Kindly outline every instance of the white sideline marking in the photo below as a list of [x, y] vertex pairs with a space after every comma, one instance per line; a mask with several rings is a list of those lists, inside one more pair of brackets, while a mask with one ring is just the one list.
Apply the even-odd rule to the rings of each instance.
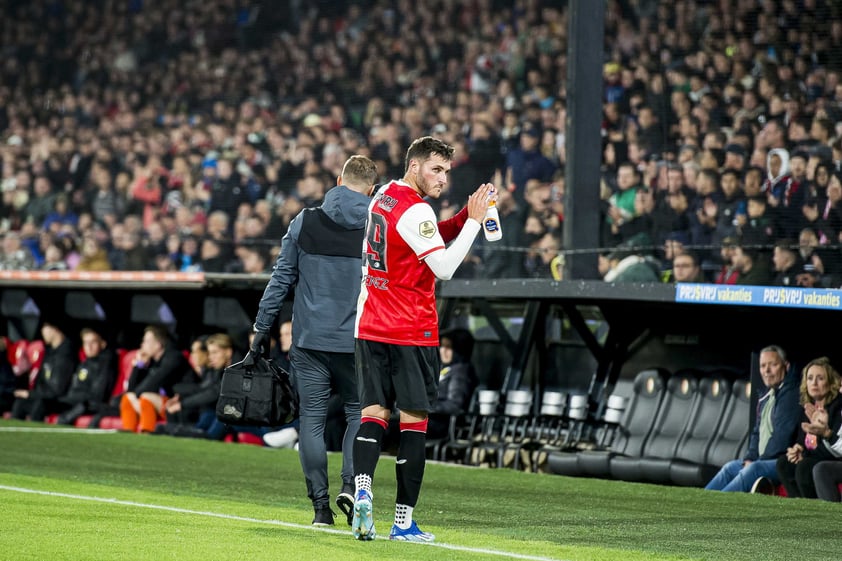
[[0, 427], [0, 432], [43, 432], [73, 434], [79, 433], [94, 434], [112, 434], [118, 432], [116, 429], [101, 429], [79, 428], [51, 428], [47, 427], [43, 428], [35, 427], [13, 427]]
[[[54, 492], [10, 486], [0, 484], [0, 489], [5, 491], [38, 495], [79, 500], [158, 510], [186, 514], [190, 514], [215, 518], [271, 525], [304, 530], [318, 531], [340, 535], [350, 536], [350, 530], [340, 530], [286, 522], [278, 520], [267, 520], [207, 511], [202, 511], [116, 499]], [[438, 542], [427, 542], [420, 545], [464, 552], [484, 554], [531, 561], [562, 561], [554, 558], [509, 552], [500, 550], [463, 546]]]

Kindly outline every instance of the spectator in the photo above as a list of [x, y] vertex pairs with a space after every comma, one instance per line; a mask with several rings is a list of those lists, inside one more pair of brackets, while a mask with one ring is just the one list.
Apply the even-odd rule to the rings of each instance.
[[599, 256], [598, 269], [605, 282], [660, 282], [659, 270], [660, 266], [658, 262], [644, 251], [635, 246], [639, 243], [641, 247], [648, 242], [641, 237], [630, 241], [607, 254]]
[[526, 191], [527, 180], [534, 179], [544, 182], [550, 182], [558, 166], [541, 153], [538, 148], [541, 132], [536, 125], [529, 123], [524, 126], [520, 133], [519, 147], [508, 152], [506, 156], [506, 183], [519, 202], [523, 201]]
[[750, 435], [747, 453], [743, 459], [732, 460], [725, 464], [704, 489], [710, 490], [746, 492], [759, 492], [779, 483], [776, 468], [777, 459], [784, 455], [789, 444], [793, 442], [799, 417], [798, 394], [798, 375], [787, 362], [785, 352], [778, 346], [773, 345], [763, 348], [760, 353], [759, 371], [765, 387], [765, 393], [759, 398], [754, 427]]
[[65, 250], [63, 245], [58, 241], [52, 241], [47, 247], [44, 258], [44, 262], [40, 268], [46, 271], [58, 271], [69, 270], [65, 259]]
[[722, 242], [720, 250], [722, 265], [714, 280], [714, 284], [725, 284], [732, 285], [736, 284], [739, 277], [739, 270], [735, 261], [736, 249], [738, 245], [736, 238], [730, 237], [726, 237]]
[[617, 191], [608, 198], [608, 207], [606, 211], [606, 222], [612, 226], [611, 233], [616, 236], [619, 232], [619, 228], [627, 221], [632, 219], [635, 214], [635, 199], [637, 190], [641, 187], [639, 174], [632, 164], [627, 162], [619, 165], [616, 178]]
[[233, 342], [228, 334], [218, 333], [194, 340], [191, 345], [190, 362], [197, 377], [196, 381], [191, 381], [175, 384], [172, 389], [176, 394], [165, 402], [166, 424], [163, 428], [156, 428], [155, 432], [162, 432], [174, 436], [204, 437], [220, 441], [228, 432], [216, 418], [215, 408], [219, 395], [223, 370], [235, 361]]
[[804, 265], [797, 250], [797, 244], [792, 240], [787, 239], [777, 240], [774, 248], [772, 260], [776, 274], [771, 284], [775, 286], [801, 286], [803, 281], [802, 276], [808, 274], [804, 269]]
[[763, 249], [770, 244], [777, 238], [781, 231], [775, 220], [775, 214], [769, 210], [767, 199], [761, 196], [748, 197], [745, 215], [737, 214], [737, 231], [743, 244], [755, 246], [759, 249]]
[[68, 201], [66, 195], [62, 194], [54, 198], [54, 209], [44, 217], [42, 228], [45, 231], [51, 231], [56, 233], [61, 230], [63, 226], [70, 226], [74, 228], [77, 226], [79, 217], [68, 207]]
[[784, 236], [793, 236], [797, 233], [800, 222], [800, 214], [805, 201], [804, 195], [805, 191], [801, 189], [799, 183], [792, 177], [789, 166], [790, 158], [789, 154], [784, 148], [776, 148], [769, 151], [767, 158], [767, 178], [763, 184], [763, 190], [766, 195], [770, 207], [774, 209], [774, 217]]
[[770, 270], [769, 258], [768, 255], [757, 250], [739, 244], [734, 250], [734, 263], [739, 275], [736, 281], [737, 285], [747, 285], [760, 286], [769, 285], [773, 279]]
[[72, 425], [81, 415], [94, 415], [103, 411], [106, 407], [113, 389], [117, 376], [117, 357], [97, 330], [88, 327], [81, 330], [80, 334], [84, 356], [83, 360], [73, 374], [68, 392], [58, 399], [63, 410], [58, 417], [57, 424]]
[[82, 271], [111, 271], [111, 266], [106, 251], [94, 235], [88, 234], [83, 239], [81, 257], [75, 270]]
[[183, 354], [176, 348], [163, 327], [150, 325], [145, 328], [140, 348], [137, 353], [129, 379], [128, 391], [120, 397], [120, 414], [124, 431], [153, 433], [159, 420], [164, 420], [166, 401], [174, 395], [175, 384], [197, 380], [196, 376]]
[[71, 343], [58, 323], [52, 319], [45, 319], [41, 327], [41, 336], [45, 345], [44, 358], [38, 373], [32, 390], [20, 389], [15, 391], [15, 401], [12, 408], [12, 417], [21, 420], [28, 418], [33, 421], [43, 422], [47, 415], [61, 411], [60, 400], [68, 391], [77, 361]]
[[475, 339], [467, 329], [453, 328], [442, 332], [440, 336], [441, 342], [439, 351], [442, 367], [440, 373], [436, 400], [433, 403], [427, 432], [428, 438], [441, 438], [447, 434], [450, 416], [465, 413], [468, 409], [472, 396], [478, 384], [478, 377], [470, 361]]
[[677, 254], [673, 259], [673, 271], [672, 280], [677, 283], [681, 282], [700, 283], [706, 282], [699, 263], [697, 255], [691, 251], [684, 250]]
[[802, 371], [800, 387], [800, 402], [803, 407], [802, 421], [800, 425], [795, 443], [786, 450], [786, 454], [777, 458], [777, 473], [789, 497], [817, 498], [812, 469], [820, 462], [835, 459], [831, 450], [824, 446], [822, 441], [836, 434], [842, 426], [842, 400], [839, 396], [840, 376], [826, 356], [810, 361]]
[[2, 256], [0, 256], [0, 270], [31, 270], [35, 268], [34, 258], [29, 250], [22, 246], [20, 235], [16, 232], [9, 231], [3, 236], [2, 245]]
[[26, 207], [24, 215], [24, 221], [30, 221], [40, 228], [42, 226], [47, 216], [54, 210], [56, 197], [51, 184], [48, 178], [44, 176], [40, 176], [35, 178], [33, 185], [33, 193]]

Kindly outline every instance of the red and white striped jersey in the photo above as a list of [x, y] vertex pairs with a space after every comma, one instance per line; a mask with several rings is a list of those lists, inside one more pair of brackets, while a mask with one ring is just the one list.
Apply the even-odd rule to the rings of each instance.
[[380, 189], [369, 206], [368, 220], [365, 238], [363, 242], [362, 285], [358, 302], [355, 334], [356, 338], [400, 345], [439, 346], [438, 323], [435, 295], [435, 275], [422, 259], [431, 253], [445, 248], [445, 243], [439, 231], [435, 212], [412, 187], [400, 180], [395, 180]]

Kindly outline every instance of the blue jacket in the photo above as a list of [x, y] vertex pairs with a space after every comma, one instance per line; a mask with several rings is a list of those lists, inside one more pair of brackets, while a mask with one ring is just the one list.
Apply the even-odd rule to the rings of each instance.
[[292, 332], [293, 346], [313, 350], [350, 353], [354, 351], [354, 331], [357, 301], [360, 292], [362, 271], [361, 260], [369, 197], [342, 186], [336, 186], [327, 193], [321, 207], [305, 209], [294, 218], [281, 244], [281, 250], [260, 303], [254, 327], [258, 332], [268, 332], [290, 290], [295, 289]]
[[789, 446], [794, 443], [803, 410], [799, 402], [800, 394], [800, 375], [795, 369], [791, 369], [777, 389], [772, 419], [773, 433], [768, 442], [762, 456], [759, 453], [759, 430], [761, 419], [761, 412], [767, 401], [763, 397], [758, 403], [755, 424], [750, 436], [749, 445], [745, 460], [767, 460], [774, 459], [784, 454]]

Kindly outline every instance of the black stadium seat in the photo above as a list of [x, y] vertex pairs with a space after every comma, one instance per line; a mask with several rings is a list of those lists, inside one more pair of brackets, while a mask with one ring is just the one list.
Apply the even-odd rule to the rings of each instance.
[[640, 372], [635, 378], [632, 393], [623, 419], [617, 430], [617, 435], [610, 449], [581, 451], [575, 454], [562, 452], [551, 452], [548, 459], [549, 472], [566, 475], [580, 475], [605, 478], [610, 476], [609, 463], [612, 457], [625, 455], [626, 456], [639, 457], [646, 439], [651, 429], [664, 394], [664, 386], [665, 372], [657, 369], [651, 369]]
[[[655, 460], [647, 461], [646, 464], [653, 463], [656, 471], [655, 475], [644, 473], [644, 479], [652, 480], [656, 477], [679, 485], [696, 486], [701, 484], [702, 467], [706, 461], [707, 451], [714, 437], [730, 399], [731, 384], [724, 376], [708, 375], [699, 380], [696, 403], [686, 429], [681, 436], [672, 459]], [[673, 479], [674, 474], [687, 474], [687, 478], [677, 480]], [[685, 470], [677, 467], [673, 470], [673, 466], [686, 466]], [[647, 465], [644, 470], [653, 469]]]
[[717, 430], [706, 452], [704, 465], [696, 465], [675, 462], [670, 468], [671, 480], [675, 483], [681, 485], [705, 485], [716, 473], [720, 467], [729, 461], [741, 456], [747, 443], [749, 431], [751, 386], [748, 381], [739, 380], [734, 382], [731, 388], [730, 395], [721, 417]]
[[669, 461], [674, 455], [680, 439], [686, 428], [696, 404], [698, 383], [696, 373], [690, 371], [674, 374], [666, 383], [666, 391], [658, 409], [655, 421], [638, 454], [629, 453], [611, 458], [609, 467], [612, 478], [628, 481], [648, 481], [662, 483], [669, 481]]

